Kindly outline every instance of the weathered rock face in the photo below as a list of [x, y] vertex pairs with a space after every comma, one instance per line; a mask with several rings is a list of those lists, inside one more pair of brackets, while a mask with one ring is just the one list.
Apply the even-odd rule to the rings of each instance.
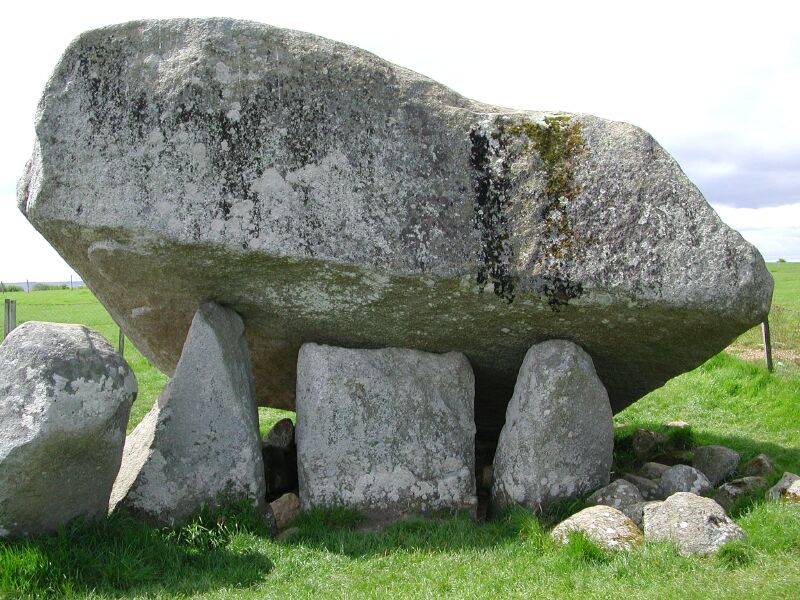
[[620, 511], [609, 506], [600, 505], [587, 508], [575, 514], [558, 524], [551, 532], [551, 537], [557, 542], [564, 544], [568, 542], [569, 534], [573, 532], [582, 532], [591, 540], [609, 550], [630, 550], [640, 545], [643, 541], [643, 535], [636, 523]]
[[701, 363], [767, 315], [773, 283], [758, 252], [722, 222], [668, 154], [647, 133], [635, 127], [590, 116], [502, 109], [474, 102], [433, 81], [352, 47], [311, 35], [248, 22], [218, 19], [134, 22], [86, 32], [69, 46], [45, 89], [36, 120], [37, 143], [18, 189], [18, 203], [25, 215], [81, 275], [134, 342], [162, 370], [173, 373], [195, 309], [210, 297], [234, 308], [246, 321], [260, 402], [292, 409], [296, 355], [302, 342], [315, 341], [349, 347], [396, 347], [465, 352], [476, 370], [476, 417], [481, 428], [497, 433], [526, 349], [544, 339], [565, 338], [579, 342], [592, 357], [617, 411], [674, 376]]
[[130, 407], [137, 393], [136, 379], [125, 361], [103, 337], [84, 326], [34, 322], [26, 322], [9, 334], [0, 347], [0, 537], [50, 533], [77, 516], [91, 518], [105, 516], [113, 483], [120, 465]]
[[739, 500], [745, 497], [754, 495], [758, 490], [768, 487], [768, 482], [764, 477], [756, 476], [749, 476], [731, 481], [719, 487], [713, 499], [727, 511]]
[[594, 370], [591, 359], [580, 347], [569, 341], [552, 340], [532, 347], [526, 355], [519, 373], [513, 396], [509, 404], [494, 460], [492, 502], [495, 509], [517, 503], [538, 510], [557, 500], [577, 497], [608, 484], [613, 448], [613, 433], [612, 416], [607, 394]]
[[258, 509], [264, 508], [265, 490], [264, 471], [250, 368], [242, 321], [234, 311], [209, 302], [200, 308], [193, 319], [177, 369], [153, 407], [126, 440], [121, 468], [112, 492], [110, 506], [112, 510], [122, 508], [149, 522], [160, 524], [179, 523], [205, 507], [210, 508], [225, 502], [248, 500]]
[[659, 481], [659, 493], [663, 499], [678, 492], [690, 492], [694, 494], [701, 494], [709, 490], [713, 487], [709, 480], [703, 473], [696, 469], [687, 465], [679, 464], [671, 467], [663, 473]]
[[789, 472], [785, 472], [779, 481], [774, 486], [769, 489], [765, 495], [766, 498], [772, 500], [779, 500], [788, 495], [788, 491], [796, 482], [800, 481], [800, 476]]
[[740, 461], [740, 457], [739, 453], [727, 447], [715, 445], [699, 447], [694, 449], [693, 460], [692, 465], [706, 476], [714, 487], [734, 473]]
[[424, 514], [442, 510], [467, 510], [474, 513], [477, 503], [474, 470], [474, 378], [468, 360], [458, 352], [439, 355], [404, 349], [354, 350], [308, 343], [302, 346], [298, 360], [296, 438], [300, 497], [303, 508], [345, 506], [363, 511], [370, 520], [383, 521], [410, 514]]
[[672, 541], [683, 555], [694, 554], [706, 555], [716, 552], [726, 542], [745, 538], [745, 532], [729, 518], [722, 507], [713, 500], [685, 492], [681, 492], [672, 495], [663, 502], [645, 505], [643, 510], [644, 532], [645, 539]]

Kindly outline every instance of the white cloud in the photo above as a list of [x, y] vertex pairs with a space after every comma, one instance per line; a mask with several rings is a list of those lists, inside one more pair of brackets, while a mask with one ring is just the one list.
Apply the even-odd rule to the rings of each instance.
[[800, 203], [758, 208], [745, 208], [722, 205], [712, 205], [724, 222], [740, 232], [744, 238], [758, 248], [765, 260], [772, 261], [783, 258], [789, 261], [800, 261]]

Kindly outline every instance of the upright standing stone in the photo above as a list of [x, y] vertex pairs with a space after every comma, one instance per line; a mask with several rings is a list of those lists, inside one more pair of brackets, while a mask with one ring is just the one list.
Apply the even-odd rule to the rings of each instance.
[[46, 534], [79, 516], [92, 518], [105, 515], [113, 483], [120, 465], [130, 407], [137, 393], [136, 379], [125, 361], [103, 337], [84, 326], [34, 322], [26, 322], [9, 334], [0, 347], [0, 537]]
[[492, 502], [495, 509], [516, 503], [539, 510], [556, 500], [577, 497], [608, 484], [613, 448], [612, 412], [605, 388], [595, 373], [592, 361], [588, 354], [574, 343], [562, 340], [552, 340], [533, 346], [527, 353], [519, 373], [513, 395], [506, 413], [506, 422], [501, 433], [494, 461], [494, 478], [492, 490]]
[[298, 359], [296, 436], [300, 496], [303, 509], [344, 505], [362, 511], [372, 521], [384, 521], [408, 514], [424, 514], [440, 510], [467, 510], [474, 513], [477, 504], [474, 473], [474, 442], [475, 426], [473, 417], [474, 379], [469, 362], [462, 354], [451, 353], [440, 355], [405, 349], [354, 350], [307, 343], [302, 346]]
[[242, 320], [231, 310], [209, 302], [196, 311], [176, 372], [149, 413], [127, 438], [121, 469], [112, 493], [111, 509], [125, 509], [151, 523], [170, 524], [182, 521], [203, 508], [211, 508], [227, 501], [247, 500], [259, 509], [264, 506], [265, 488], [257, 412], [254, 398], [248, 353]]

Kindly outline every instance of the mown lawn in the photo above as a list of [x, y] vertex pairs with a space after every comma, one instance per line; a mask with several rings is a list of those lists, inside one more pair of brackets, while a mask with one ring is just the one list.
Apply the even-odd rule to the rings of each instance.
[[[797, 598], [800, 587], [800, 508], [758, 501], [737, 508], [732, 514], [748, 534], [747, 541], [729, 546], [714, 558], [681, 557], [669, 545], [648, 543], [638, 552], [609, 556], [579, 537], [561, 549], [551, 544], [547, 531], [559, 515], [536, 516], [518, 509], [480, 525], [460, 516], [426, 523], [417, 520], [400, 523], [379, 534], [358, 531], [356, 516], [348, 512], [306, 514], [298, 520], [299, 533], [284, 542], [271, 539], [245, 511], [201, 517], [180, 530], [152, 530], [119, 515], [94, 525], [73, 524], [54, 536], [32, 541], [0, 542], [0, 597], [153, 598], [434, 598], [565, 598]], [[697, 444], [718, 443], [736, 448], [746, 459], [759, 452], [770, 454], [780, 469], [800, 473], [800, 369], [787, 362], [770, 375], [758, 362], [749, 363], [722, 352], [694, 371], [676, 378], [616, 416], [621, 438], [637, 426], [659, 429], [665, 420], [688, 420]], [[18, 318], [88, 323], [116, 344], [117, 331], [107, 314], [87, 290], [8, 294], [18, 299]], [[140, 381], [140, 394], [131, 422], [137, 422], [156, 398], [165, 379], [129, 343], [125, 352]], [[776, 278], [775, 306], [800, 310], [800, 263], [769, 264]], [[261, 409], [262, 430], [287, 413]], [[789, 336], [788, 348], [800, 351], [800, 346]], [[800, 325], [797, 319], [786, 326], [789, 333]]]

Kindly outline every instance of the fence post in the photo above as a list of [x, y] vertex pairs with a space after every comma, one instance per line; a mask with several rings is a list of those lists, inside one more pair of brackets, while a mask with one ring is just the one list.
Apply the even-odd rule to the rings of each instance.
[[16, 300], [5, 299], [4, 303], [3, 318], [3, 340], [16, 326]]
[[10, 320], [10, 300], [6, 298], [4, 302], [3, 319], [3, 340], [7, 336], [9, 332]]
[[124, 356], [125, 337], [123, 332], [121, 328], [119, 329], [118, 346], [119, 355]]
[[764, 351], [766, 366], [769, 372], [773, 372], [773, 364], [771, 342], [770, 336], [769, 321], [767, 317], [762, 324], [762, 328]]

